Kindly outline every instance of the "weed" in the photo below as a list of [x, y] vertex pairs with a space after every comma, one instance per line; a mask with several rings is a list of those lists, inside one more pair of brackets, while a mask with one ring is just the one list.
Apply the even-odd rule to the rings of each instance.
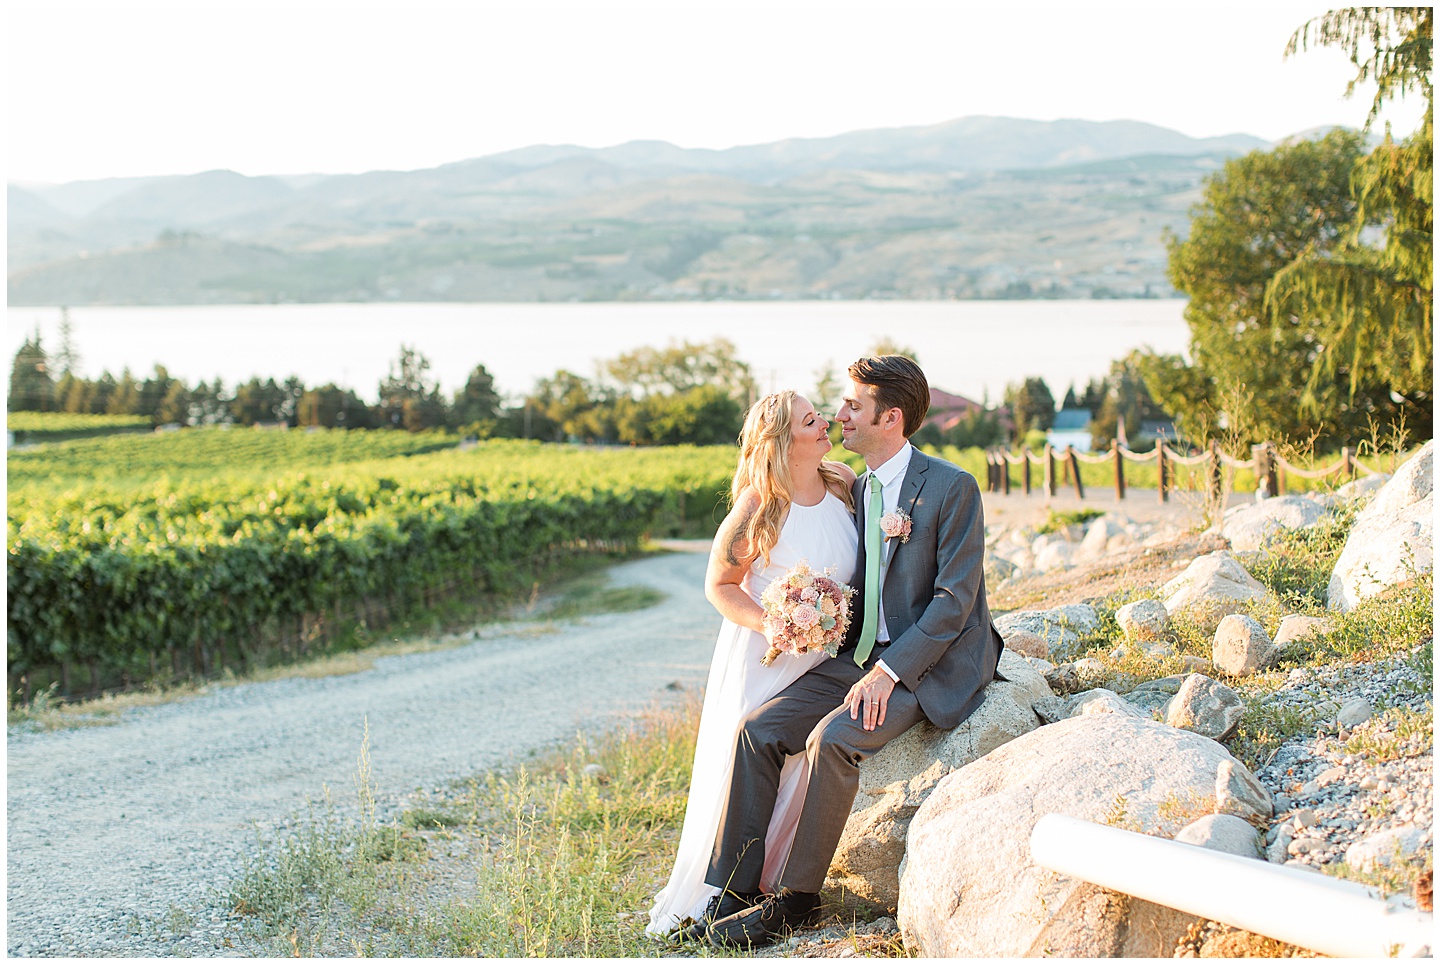
[[1259, 694], [1247, 694], [1242, 697], [1245, 709], [1236, 733], [1229, 743], [1229, 751], [1254, 773], [1267, 764], [1281, 745], [1315, 728], [1318, 716], [1313, 708], [1302, 710], [1268, 701]]
[[1354, 504], [1342, 504], [1329, 516], [1312, 527], [1279, 531], [1272, 535], [1264, 551], [1248, 562], [1247, 567], [1253, 576], [1276, 594], [1282, 605], [1294, 611], [1322, 611], [1326, 606], [1330, 576], [1343, 549], [1357, 511]]
[[1420, 680], [1429, 683], [1433, 683], [1433, 636], [1428, 638], [1408, 656], [1404, 662]]
[[1048, 534], [1062, 531], [1073, 525], [1082, 525], [1104, 515], [1104, 511], [1092, 508], [1083, 508], [1075, 510], [1063, 511], [1048, 510], [1047, 519], [1036, 530], [1037, 534]]
[[1423, 860], [1395, 860], [1388, 865], [1377, 865], [1372, 871], [1365, 871], [1350, 865], [1344, 860], [1321, 866], [1323, 872], [1332, 876], [1361, 883], [1375, 888], [1384, 896], [1411, 891], [1416, 881], [1425, 871], [1433, 869], [1433, 853], [1427, 851]]
[[400, 825], [413, 829], [428, 829], [458, 827], [465, 826], [473, 820], [471, 816], [461, 814], [451, 809], [440, 809], [421, 807], [405, 811], [400, 818]]
[[1386, 592], [1363, 601], [1337, 621], [1337, 627], [1324, 637], [1320, 652], [1355, 661], [1371, 661], [1386, 657], [1412, 653], [1433, 634], [1433, 574], [1427, 572], [1419, 576], [1408, 586], [1393, 588]]
[[412, 859], [423, 851], [425, 844], [400, 826], [379, 823], [376, 816], [375, 787], [370, 763], [368, 723], [366, 719], [355, 777], [359, 820], [341, 818], [326, 788], [320, 810], [310, 803], [307, 816], [276, 840], [268, 840], [257, 830], [255, 852], [246, 855], [241, 875], [228, 891], [229, 904], [237, 913], [251, 916], [260, 924], [262, 936], [285, 936], [295, 954], [318, 954], [339, 928], [383, 902], [385, 871], [393, 863]]
[[1359, 725], [1354, 729], [1344, 746], [1347, 753], [1376, 762], [1382, 762], [1415, 756], [1430, 751], [1433, 747], [1433, 710], [1428, 702], [1424, 711], [1415, 710], [1408, 707], [1387, 708], [1381, 715]]

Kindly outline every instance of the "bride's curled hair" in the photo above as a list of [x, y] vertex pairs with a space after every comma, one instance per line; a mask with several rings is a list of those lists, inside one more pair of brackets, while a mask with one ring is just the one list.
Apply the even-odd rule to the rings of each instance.
[[[760, 399], [748, 409], [740, 438], [740, 454], [730, 493], [732, 506], [746, 489], [753, 490], [760, 498], [758, 510], [747, 520], [745, 536], [750, 547], [768, 566], [770, 551], [778, 541], [783, 520], [792, 500], [793, 484], [790, 468], [794, 403], [799, 394], [793, 390], [786, 389]], [[819, 470], [827, 488], [839, 496], [853, 512], [853, 498], [849, 488], [831, 463], [822, 462]]]

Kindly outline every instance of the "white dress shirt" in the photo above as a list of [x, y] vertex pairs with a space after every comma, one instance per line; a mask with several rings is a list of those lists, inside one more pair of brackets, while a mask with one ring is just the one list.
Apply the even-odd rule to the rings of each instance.
[[[879, 467], [868, 472], [881, 482], [883, 513], [888, 514], [897, 510], [905, 476], [913, 453], [913, 446], [907, 441], [897, 453]], [[888, 569], [888, 562], [894, 550], [882, 536], [882, 551], [879, 578], [879, 599], [877, 608], [878, 618], [876, 640], [878, 644], [890, 642], [890, 636], [886, 621], [883, 600], [883, 589]], [[862, 511], [862, 526], [868, 526], [869, 522], [863, 515], [868, 512], [870, 484], [867, 478], [862, 489], [865, 495]], [[899, 678], [881, 659], [875, 664], [897, 683]]]

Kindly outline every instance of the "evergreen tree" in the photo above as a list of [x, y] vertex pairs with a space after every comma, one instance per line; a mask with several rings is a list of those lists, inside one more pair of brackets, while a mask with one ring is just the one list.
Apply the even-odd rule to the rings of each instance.
[[73, 375], [79, 368], [79, 355], [73, 344], [73, 332], [68, 309], [62, 306], [59, 327], [60, 345], [54, 359], [54, 367], [61, 376]]
[[165, 366], [157, 363], [151, 377], [146, 379], [139, 387], [138, 414], [149, 416], [158, 424], [167, 420], [160, 419], [160, 411], [163, 403], [170, 395], [177, 381], [170, 376]]
[[1005, 404], [1010, 408], [1017, 438], [1022, 438], [1032, 430], [1047, 431], [1054, 422], [1055, 408], [1053, 395], [1042, 377], [1028, 377], [1021, 383], [1008, 385], [1005, 392]]
[[467, 379], [465, 386], [455, 393], [450, 418], [453, 425], [488, 435], [492, 433], [500, 414], [501, 400], [493, 378], [484, 365], [480, 364], [474, 368]]
[[157, 424], [191, 425], [191, 395], [183, 380], [171, 380], [164, 396], [157, 407], [156, 416]]
[[127, 366], [122, 371], [120, 378], [116, 381], [114, 390], [110, 393], [105, 410], [106, 414], [121, 415], [130, 415], [141, 414], [140, 403], [140, 388]]
[[37, 328], [32, 336], [25, 339], [13, 360], [7, 404], [10, 411], [52, 411], [55, 407], [55, 384], [50, 372], [50, 366]]

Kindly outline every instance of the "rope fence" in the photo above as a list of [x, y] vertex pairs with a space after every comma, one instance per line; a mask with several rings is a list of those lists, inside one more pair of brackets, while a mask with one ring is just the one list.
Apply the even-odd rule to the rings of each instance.
[[1323, 479], [1339, 473], [1353, 480], [1360, 474], [1372, 475], [1378, 472], [1360, 462], [1351, 446], [1343, 447], [1338, 460], [1325, 468], [1305, 469], [1286, 460], [1272, 441], [1252, 445], [1250, 459], [1237, 459], [1222, 451], [1217, 441], [1212, 441], [1206, 450], [1184, 455], [1162, 442], [1149, 452], [1136, 452], [1113, 441], [1109, 452], [1082, 453], [1067, 445], [1062, 450], [1047, 444], [1039, 454], [1025, 446], [1018, 454], [999, 448], [986, 449], [987, 491], [1009, 495], [1012, 487], [1009, 466], [1019, 466], [1023, 494], [1030, 495], [1033, 489], [1032, 467], [1041, 467], [1041, 485], [1046, 496], [1055, 496], [1060, 487], [1073, 485], [1077, 498], [1086, 498], [1080, 464], [1113, 465], [1113, 483], [1117, 499], [1125, 499], [1127, 487], [1125, 463], [1155, 464], [1159, 500], [1165, 503], [1174, 487], [1174, 466], [1205, 466], [1206, 487], [1210, 496], [1218, 498], [1223, 488], [1225, 471], [1248, 470], [1254, 473], [1262, 489], [1270, 495], [1283, 495], [1286, 474], [1310, 480]]

